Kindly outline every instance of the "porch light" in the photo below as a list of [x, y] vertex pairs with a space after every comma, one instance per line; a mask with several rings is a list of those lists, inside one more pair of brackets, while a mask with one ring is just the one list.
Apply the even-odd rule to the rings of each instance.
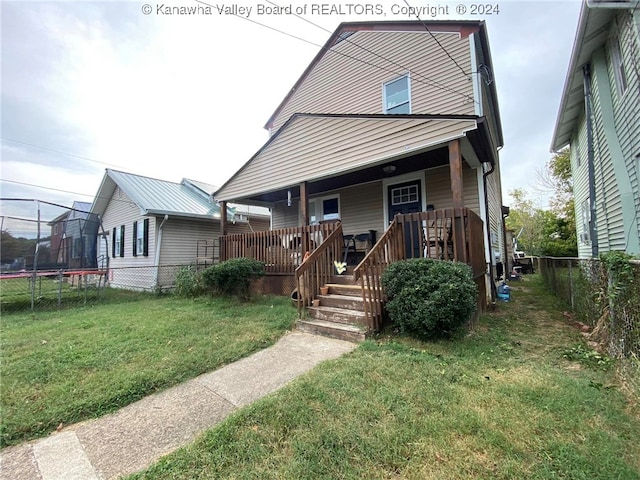
[[394, 165], [387, 165], [383, 167], [383, 172], [388, 175], [394, 173], [396, 170], [396, 166]]

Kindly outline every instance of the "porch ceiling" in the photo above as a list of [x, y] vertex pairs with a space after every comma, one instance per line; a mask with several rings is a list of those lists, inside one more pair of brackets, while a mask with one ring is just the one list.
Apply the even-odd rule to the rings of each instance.
[[482, 120], [470, 117], [445, 118], [441, 117], [406, 115], [305, 115], [297, 114], [292, 117], [215, 195], [218, 200], [241, 201], [248, 203], [270, 203], [281, 200], [288, 189], [295, 195], [301, 182], [308, 182], [310, 194], [347, 185], [377, 180], [383, 177], [382, 166], [392, 162], [396, 167], [395, 175], [446, 163], [447, 159], [446, 145], [453, 139], [462, 138], [477, 129]]

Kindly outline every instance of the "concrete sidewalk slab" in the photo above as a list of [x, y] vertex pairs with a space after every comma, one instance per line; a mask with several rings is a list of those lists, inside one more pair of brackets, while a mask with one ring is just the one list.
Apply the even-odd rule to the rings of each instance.
[[0, 478], [13, 480], [98, 479], [113, 479], [145, 469], [164, 455], [191, 442], [200, 434], [219, 423], [232, 412], [276, 390], [322, 361], [336, 358], [357, 348], [354, 343], [293, 331], [280, 339], [275, 345], [236, 362], [160, 393], [147, 397], [112, 414], [93, 420], [70, 426], [44, 439], [0, 451]]

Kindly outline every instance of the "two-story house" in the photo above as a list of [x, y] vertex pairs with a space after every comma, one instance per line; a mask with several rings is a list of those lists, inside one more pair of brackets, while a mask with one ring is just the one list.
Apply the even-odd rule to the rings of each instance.
[[[340, 25], [302, 74], [264, 126], [271, 134], [264, 146], [214, 194], [219, 201], [263, 205], [272, 209], [272, 229], [297, 229], [315, 225], [324, 226], [339, 221], [343, 251], [329, 256], [342, 265], [353, 263], [356, 282], [363, 273], [364, 261], [388, 250], [390, 240], [401, 257], [428, 256], [469, 261], [469, 248], [482, 278], [481, 290], [490, 300], [491, 284], [496, 261], [503, 255], [499, 149], [503, 143], [495, 80], [485, 23], [476, 21], [434, 22], [348, 22]], [[300, 254], [314, 255], [319, 240], [333, 232], [310, 229], [294, 264], [300, 276]], [[480, 226], [473, 239], [478, 243], [472, 249], [465, 234], [472, 223]], [[234, 236], [228, 248], [247, 254], [238, 244], [242, 239]], [[284, 272], [277, 263], [266, 256], [264, 261], [277, 272]], [[401, 248], [389, 232], [390, 227], [399, 231]], [[304, 287], [304, 296], [319, 286], [315, 284]], [[287, 242], [275, 242], [281, 247], [287, 247]]]
[[596, 257], [603, 252], [618, 250], [640, 255], [640, 2], [607, 2], [591, 0], [583, 3], [552, 142], [552, 151], [558, 151], [570, 144], [579, 257], [583, 258]]

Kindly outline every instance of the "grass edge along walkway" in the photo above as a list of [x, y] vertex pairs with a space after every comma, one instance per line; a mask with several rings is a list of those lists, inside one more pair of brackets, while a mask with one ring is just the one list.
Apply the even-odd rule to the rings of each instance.
[[168, 456], [132, 479], [251, 478], [307, 478], [510, 479], [515, 478], [640, 479], [640, 417], [637, 403], [619, 390], [610, 361], [594, 361], [577, 330], [563, 320], [562, 309], [536, 275], [514, 286], [511, 303], [498, 305], [497, 310], [482, 317], [475, 332], [449, 342], [421, 342], [394, 334], [383, 335], [338, 360], [326, 362], [273, 395], [239, 411], [192, 444]]
[[92, 306], [49, 312], [3, 315], [0, 342], [2, 387], [0, 391], [0, 403], [2, 410], [2, 447], [44, 436], [62, 426], [107, 414], [145, 397], [247, 356], [271, 345], [293, 326], [296, 314], [289, 297], [256, 297], [249, 303], [241, 303], [233, 299], [213, 298], [182, 299], [170, 296], [160, 297], [148, 295], [133, 301]]

